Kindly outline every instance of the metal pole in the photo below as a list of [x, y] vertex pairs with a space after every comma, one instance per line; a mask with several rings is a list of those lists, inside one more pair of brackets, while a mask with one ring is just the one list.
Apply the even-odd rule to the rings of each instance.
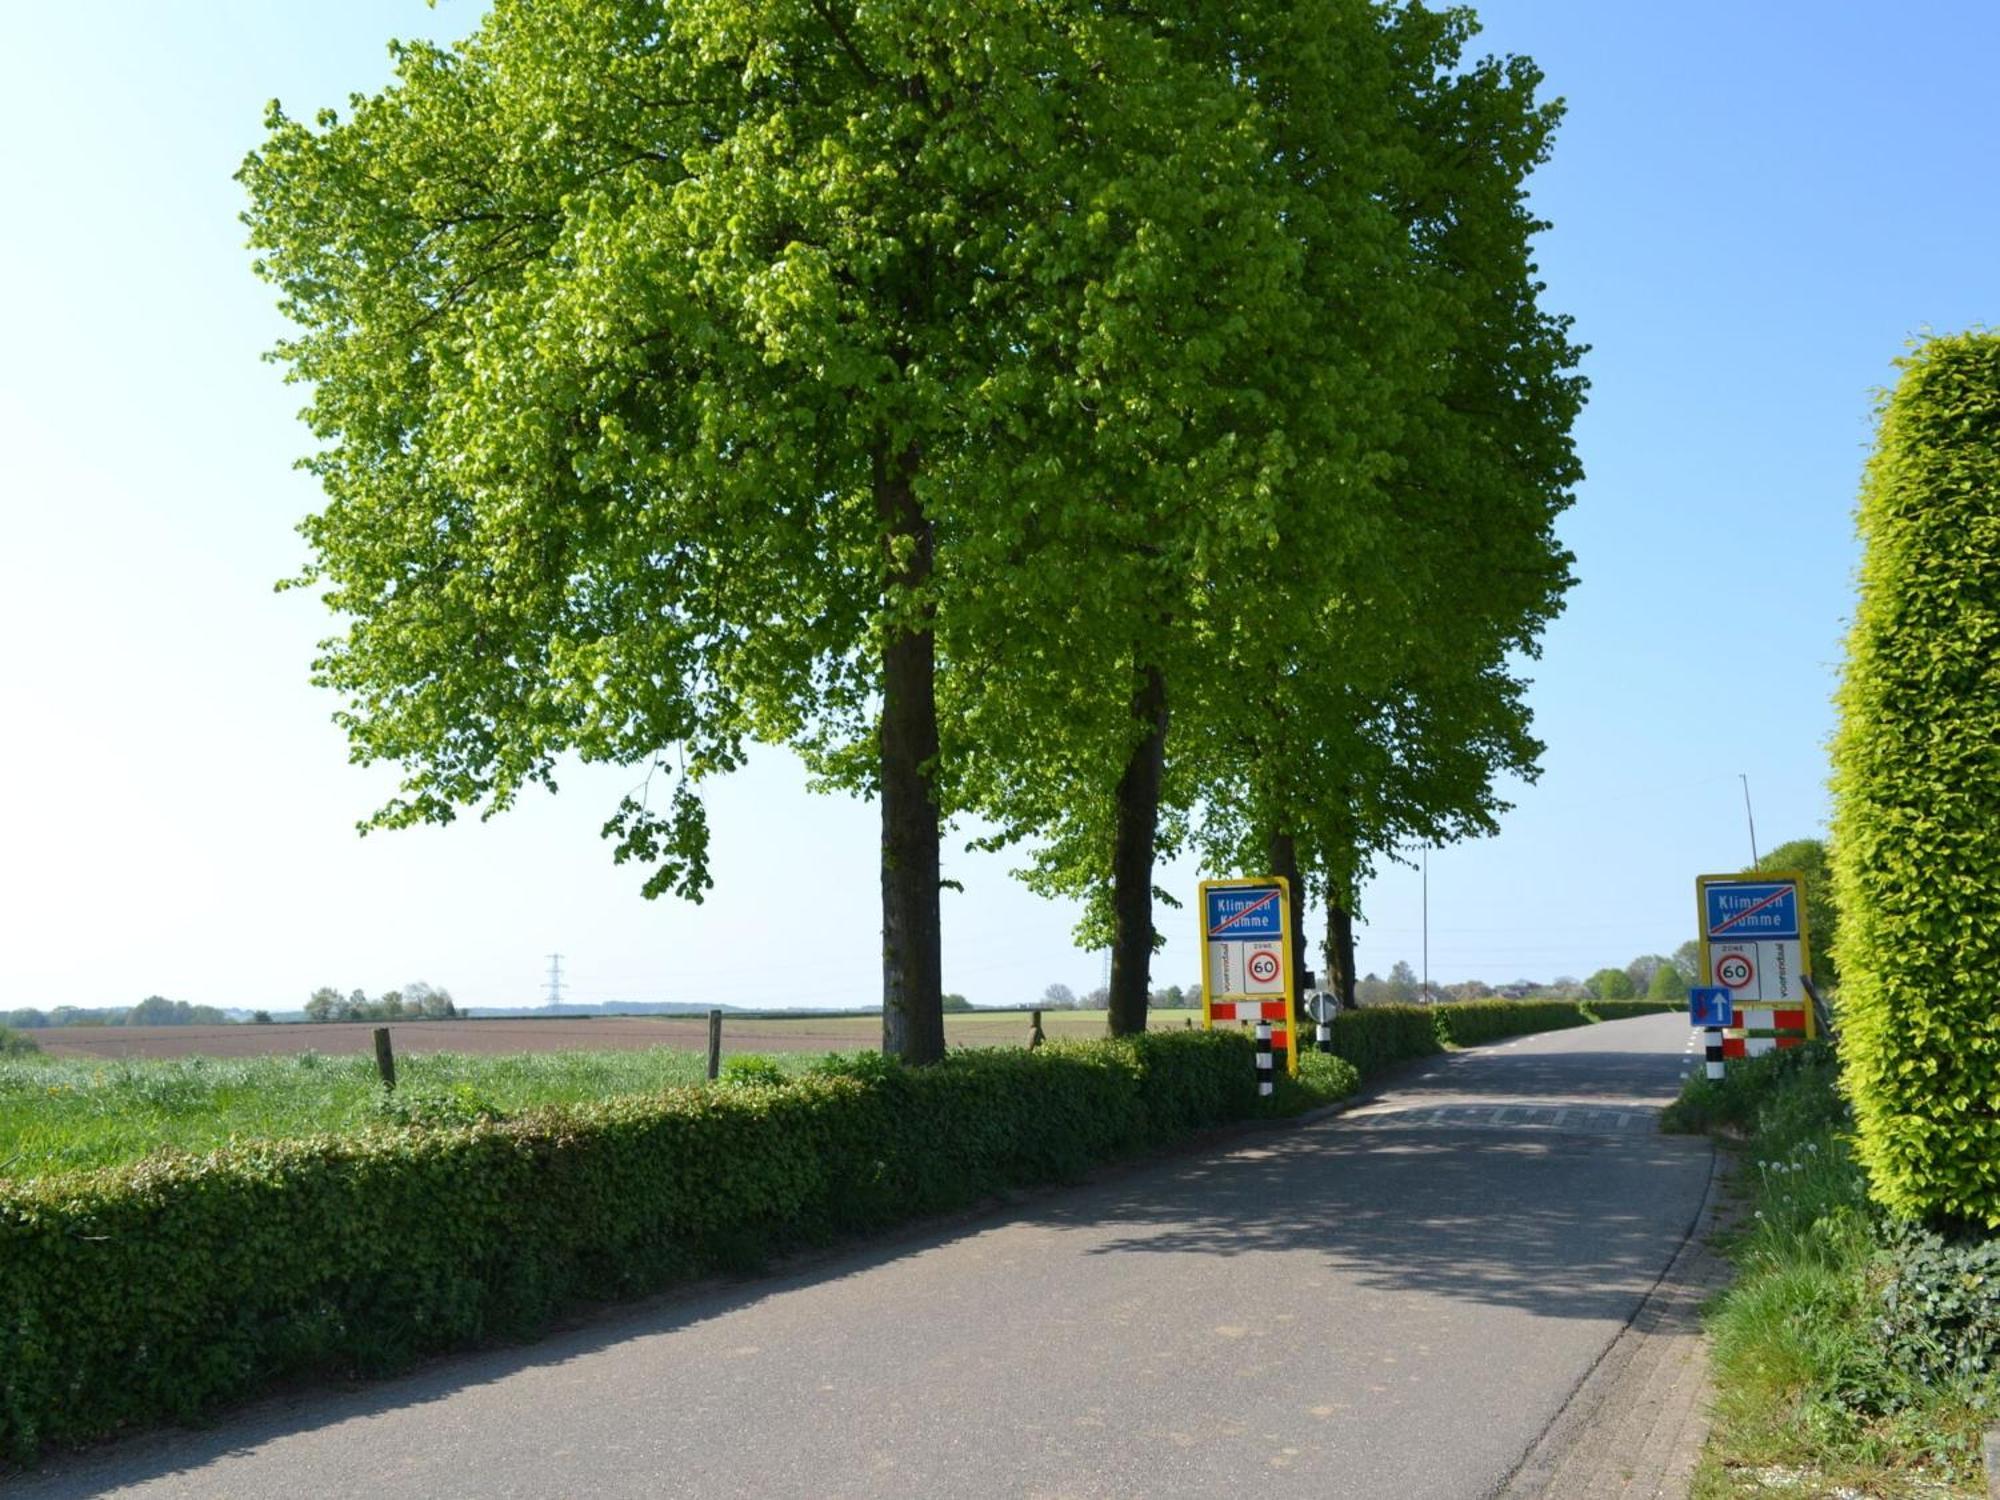
[[722, 1014], [721, 1009], [710, 1009], [708, 1019], [707, 1077], [711, 1081], [718, 1079], [721, 1056]]
[[1422, 980], [1421, 997], [1424, 1003], [1431, 1003], [1428, 979], [1428, 846], [1425, 846], [1422, 857]]
[[1746, 773], [1739, 773], [1739, 778], [1742, 783], [1746, 810], [1746, 819], [1748, 823], [1750, 843], [1752, 850], [1752, 866], [1753, 870], [1760, 863], [1756, 841], [1754, 821]]
[[1267, 1021], [1260, 1020], [1255, 1027], [1255, 1065], [1258, 1093], [1259, 1097], [1270, 1097], [1274, 1091], [1274, 1062], [1272, 1048], [1272, 1025]]

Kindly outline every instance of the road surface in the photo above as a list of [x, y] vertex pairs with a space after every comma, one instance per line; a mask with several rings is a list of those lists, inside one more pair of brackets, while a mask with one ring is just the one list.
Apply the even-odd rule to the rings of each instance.
[[1246, 1495], [1470, 1500], [1498, 1490], [1638, 1305], [1687, 1234], [1706, 1190], [1712, 1151], [1706, 1140], [1660, 1136], [1655, 1119], [1688, 1065], [1686, 1021], [1665, 1015], [1553, 1033], [1440, 1058], [1362, 1107], [1303, 1128], [1256, 1134], [772, 1277], [645, 1303], [529, 1346], [442, 1360], [400, 1379], [267, 1401], [201, 1431], [157, 1434], [63, 1460], [5, 1486], [19, 1500], [77, 1496], [659, 1497], [1160, 1497]]

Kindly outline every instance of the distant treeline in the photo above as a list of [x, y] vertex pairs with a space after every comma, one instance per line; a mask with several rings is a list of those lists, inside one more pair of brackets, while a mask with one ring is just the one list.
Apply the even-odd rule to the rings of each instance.
[[419, 981], [399, 990], [390, 990], [372, 1000], [361, 988], [344, 995], [332, 987], [322, 987], [314, 992], [304, 1007], [305, 1020], [313, 1022], [380, 1021], [454, 1019], [461, 1015], [447, 990]]
[[15, 1029], [36, 1029], [71, 1026], [95, 1027], [229, 1024], [233, 1018], [217, 1007], [170, 1000], [159, 996], [150, 996], [133, 1006], [120, 1008], [84, 1008], [62, 1005], [46, 1013], [31, 1006], [0, 1014], [0, 1023]]

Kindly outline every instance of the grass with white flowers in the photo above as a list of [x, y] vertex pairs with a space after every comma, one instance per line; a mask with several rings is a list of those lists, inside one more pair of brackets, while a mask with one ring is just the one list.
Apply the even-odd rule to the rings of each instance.
[[1716, 1420], [1693, 1491], [1696, 1500], [1755, 1495], [1980, 1496], [1979, 1432], [1992, 1421], [2000, 1388], [1990, 1374], [1940, 1381], [1895, 1337], [1893, 1285], [1909, 1281], [1905, 1240], [1868, 1200], [1864, 1174], [1850, 1152], [1851, 1113], [1838, 1089], [1834, 1049], [1816, 1044], [1732, 1065], [1723, 1085], [1695, 1080], [1668, 1114], [1668, 1129], [1714, 1130], [1743, 1142], [1736, 1182], [1746, 1199], [1743, 1219], [1724, 1244], [1736, 1267], [1736, 1281], [1709, 1311]]

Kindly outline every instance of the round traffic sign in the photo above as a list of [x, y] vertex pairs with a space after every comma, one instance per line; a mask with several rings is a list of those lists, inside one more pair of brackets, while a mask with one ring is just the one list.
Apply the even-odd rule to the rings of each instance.
[[1258, 984], [1269, 984], [1277, 979], [1280, 971], [1279, 959], [1275, 953], [1267, 950], [1260, 950], [1251, 954], [1247, 963], [1247, 971], [1250, 978]]
[[1754, 966], [1748, 956], [1740, 953], [1729, 953], [1717, 959], [1715, 965], [1715, 976], [1719, 983], [1733, 990], [1745, 988], [1751, 984], [1755, 976]]

